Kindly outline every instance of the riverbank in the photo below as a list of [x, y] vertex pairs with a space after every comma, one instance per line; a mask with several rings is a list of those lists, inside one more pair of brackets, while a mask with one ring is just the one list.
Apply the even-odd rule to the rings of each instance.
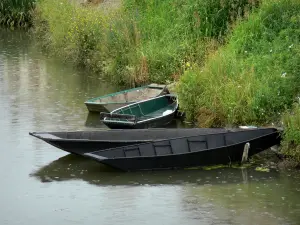
[[215, 49], [224, 39], [230, 28], [230, 24], [256, 7], [255, 1], [251, 4], [244, 0], [239, 4], [231, 4], [230, 0], [219, 2], [213, 2], [209, 0], [201, 1], [190, 0], [184, 3], [180, 1], [137, 2], [130, 0], [123, 0], [123, 4], [119, 7], [114, 7], [107, 13], [107, 7], [91, 7], [87, 6], [81, 7], [77, 4], [72, 4], [67, 0], [57, 1], [43, 0], [37, 6], [37, 11], [34, 22], [36, 33], [56, 55], [60, 55], [66, 59], [74, 61], [76, 64], [85, 66], [96, 72], [100, 73], [115, 83], [126, 85], [139, 85], [150, 82], [164, 83], [177, 80], [187, 67], [190, 62], [195, 61], [203, 64], [207, 51]]
[[283, 146], [283, 152], [300, 161], [299, 154], [300, 139], [298, 119], [299, 105], [292, 106], [298, 102], [300, 82], [297, 74], [300, 69], [300, 34], [300, 2], [295, 0], [285, 0], [239, 1], [239, 5], [233, 0], [217, 1], [204, 0], [172, 1], [153, 1], [149, 2], [129, 0], [118, 1], [115, 7], [108, 7], [108, 0], [98, 5], [90, 4], [81, 5], [68, 0], [44, 0], [37, 3], [33, 19], [33, 29], [35, 36], [47, 52], [80, 66], [88, 68], [116, 85], [135, 86], [151, 82], [162, 83], [177, 83], [175, 90], [178, 94], [181, 110], [185, 111], [188, 120], [196, 123], [201, 127], [235, 126], [249, 124], [259, 126], [271, 125], [275, 123], [285, 127]]

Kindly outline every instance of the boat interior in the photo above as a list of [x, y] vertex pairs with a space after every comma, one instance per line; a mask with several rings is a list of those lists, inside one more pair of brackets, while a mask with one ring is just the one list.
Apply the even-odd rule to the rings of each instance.
[[134, 129], [125, 131], [121, 129], [114, 129], [99, 131], [81, 131], [59, 132], [34, 132], [29, 134], [44, 139], [49, 139], [84, 140], [109, 140], [113, 141], [120, 140], [129, 140], [127, 141], [136, 140], [149, 140], [160, 139], [160, 140], [169, 138], [189, 136], [196, 135], [212, 133], [230, 132], [231, 131], [223, 128], [184, 128], [180, 129], [172, 128], [151, 128], [147, 129]]
[[111, 94], [99, 97], [99, 98], [89, 100], [95, 103], [115, 103], [130, 102], [134, 102], [143, 100], [148, 98], [155, 97], [159, 95], [164, 92], [165, 88], [162, 86], [157, 86], [152, 85], [147, 86], [134, 89], [131, 89]]
[[134, 115], [136, 118], [137, 122], [166, 115], [173, 113], [176, 109], [178, 104], [175, 96], [170, 95], [166, 95], [160, 97], [151, 99], [147, 101], [136, 103], [119, 109], [112, 112], [110, 117], [106, 117], [105, 120], [109, 120], [111, 119], [115, 121], [125, 121], [129, 120], [125, 117], [123, 118], [118, 116], [114, 117], [114, 114], [123, 115]]

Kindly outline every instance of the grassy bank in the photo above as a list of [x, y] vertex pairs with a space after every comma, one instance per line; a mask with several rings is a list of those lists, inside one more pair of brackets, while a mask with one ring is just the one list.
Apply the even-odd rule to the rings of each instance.
[[284, 133], [284, 139], [282, 143], [282, 150], [284, 154], [290, 157], [298, 162], [298, 165], [300, 165], [300, 106], [299, 104], [295, 104], [292, 108], [292, 109], [288, 111], [283, 115]]
[[41, 0], [37, 7], [35, 24], [37, 33], [43, 36], [44, 42], [54, 52], [74, 61], [78, 64], [86, 66], [97, 72], [104, 74], [115, 83], [124, 84], [141, 84], [147, 82], [165, 82], [177, 79], [186, 67], [186, 63], [195, 62], [202, 64], [207, 48], [214, 48], [222, 42], [232, 23], [238, 18], [248, 13], [253, 8], [257, 6], [256, 0], [251, 1], [245, 0], [236, 1], [232, 0], [215, 1], [211, 0], [175, 0], [157, 1], [159, 0], [146, 1], [124, 0], [124, 6], [108, 13], [101, 10], [89, 7], [82, 7], [77, 4], [72, 4], [66, 0]]
[[35, 5], [35, 0], [2, 0], [0, 3], [0, 25], [2, 25], [8, 27], [28, 27], [31, 25], [32, 21], [32, 16], [31, 12], [33, 9]]
[[300, 68], [300, 2], [296, 0], [272, 0], [264, 1], [257, 12], [250, 14], [246, 21], [242, 21], [236, 25], [232, 33], [228, 37], [228, 43], [216, 52], [210, 54], [204, 66], [193, 65], [191, 69], [186, 70], [179, 83], [178, 88], [182, 108], [187, 112], [189, 119], [196, 119], [201, 126], [222, 126], [228, 124], [263, 124], [278, 120], [286, 108], [290, 108], [300, 92], [300, 78], [299, 74]]
[[296, 0], [269, 0], [262, 2], [261, 6], [245, 20], [236, 24], [231, 34], [227, 36], [227, 43], [214, 52], [210, 53], [204, 65], [195, 64], [185, 71], [178, 84], [177, 88], [182, 109], [187, 113], [188, 119], [197, 121], [199, 126], [206, 127], [247, 124], [262, 125], [283, 121], [285, 130], [283, 138], [283, 152], [300, 162], [299, 106], [295, 107], [290, 111], [294, 103], [298, 101], [300, 94], [300, 2]]

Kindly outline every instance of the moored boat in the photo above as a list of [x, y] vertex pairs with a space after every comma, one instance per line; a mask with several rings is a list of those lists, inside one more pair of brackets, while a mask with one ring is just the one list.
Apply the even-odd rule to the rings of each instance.
[[86, 131], [52, 132], [30, 132], [29, 134], [32, 136], [42, 140], [49, 144], [67, 152], [78, 155], [82, 155], [85, 153], [111, 148], [142, 143], [157, 140], [163, 140], [171, 138], [180, 137], [210, 133], [216, 133], [227, 132], [227, 130], [222, 128], [184, 128], [180, 129], [174, 128], [152, 128], [150, 129], [128, 129], [124, 130], [120, 129], [113, 129], [94, 131]]
[[234, 162], [241, 161], [243, 154], [244, 148], [247, 143], [251, 146], [247, 153], [249, 157], [264, 150], [280, 143], [280, 134], [278, 130], [273, 128], [260, 128], [256, 129], [241, 130], [230, 132], [203, 134], [183, 137], [173, 138], [166, 140], [155, 141], [109, 149], [86, 153], [84, 155], [100, 162], [104, 164], [124, 171], [147, 170], [182, 168], [196, 167], [220, 164], [230, 164]]
[[136, 102], [147, 99], [155, 97], [166, 94], [170, 93], [169, 92], [166, 85], [152, 84], [144, 86], [143, 86], [122, 91], [113, 93], [98, 97], [90, 99], [84, 102], [87, 108], [90, 112], [110, 112], [116, 109]]
[[176, 95], [170, 94], [161, 96], [141, 101], [119, 108], [109, 113], [100, 112], [100, 119], [104, 124], [110, 128], [115, 129], [138, 129], [156, 127], [161, 127], [171, 122], [174, 118], [178, 109], [178, 100]]

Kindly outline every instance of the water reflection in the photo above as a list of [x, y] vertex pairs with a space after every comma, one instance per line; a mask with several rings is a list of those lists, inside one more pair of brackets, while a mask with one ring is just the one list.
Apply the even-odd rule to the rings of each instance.
[[193, 184], [202, 185], [211, 184], [219, 185], [231, 183], [241, 183], [256, 182], [268, 180], [274, 180], [280, 175], [275, 171], [268, 173], [259, 172], [252, 169], [242, 169], [226, 168], [210, 170], [201, 170], [197, 169], [185, 170], [157, 171], [149, 171], [124, 173], [106, 166], [93, 160], [74, 155], [69, 154], [56, 160], [32, 173], [31, 175], [43, 182], [56, 181], [62, 181], [74, 179], [80, 179], [92, 184], [99, 185], [133, 185], [131, 184], [143, 185], [147, 184], [155, 185], [168, 184], [172, 185], [179, 184]]
[[[256, 171], [252, 168], [244, 169], [225, 168], [210, 170], [184, 170], [135, 172], [127, 173], [117, 171], [93, 161], [79, 156], [67, 155], [30, 174], [34, 177], [42, 182], [64, 182], [70, 180], [81, 180], [100, 187], [112, 186], [133, 187], [152, 187], [156, 186], [163, 187], [169, 186], [174, 187], [180, 187], [180, 196], [178, 205], [188, 218], [198, 221], [199, 224], [208, 224], [212, 221], [216, 224], [296, 224], [300, 220], [299, 207], [295, 209], [295, 204], [299, 204], [300, 184], [297, 182], [292, 182], [288, 177], [292, 176], [296, 179], [300, 179], [300, 172], [289, 172], [285, 174], [281, 174], [273, 170], [269, 172], [262, 172]], [[291, 221], [290, 213], [293, 216]]]
[[[0, 48], [5, 46], [5, 51], [1, 51], [2, 65], [3, 71], [0, 71], [0, 77], [4, 82], [1, 88], [3, 92], [3, 96], [6, 96], [6, 103], [9, 113], [11, 123], [17, 123], [20, 118], [20, 113], [25, 114], [26, 118], [31, 121], [28, 123], [34, 125], [33, 130], [49, 129], [84, 128], [84, 119], [88, 113], [84, 101], [87, 99], [120, 90], [119, 88], [109, 85], [100, 79], [96, 78], [93, 74], [87, 75], [85, 70], [76, 70], [70, 65], [61, 63], [59, 59], [47, 58], [33, 46], [28, 44], [29, 38], [24, 35], [8, 35], [12, 33], [9, 31], [7, 36], [0, 32], [3, 36]], [[27, 46], [25, 51], [23, 46]], [[22, 48], [17, 47], [22, 45]]]

